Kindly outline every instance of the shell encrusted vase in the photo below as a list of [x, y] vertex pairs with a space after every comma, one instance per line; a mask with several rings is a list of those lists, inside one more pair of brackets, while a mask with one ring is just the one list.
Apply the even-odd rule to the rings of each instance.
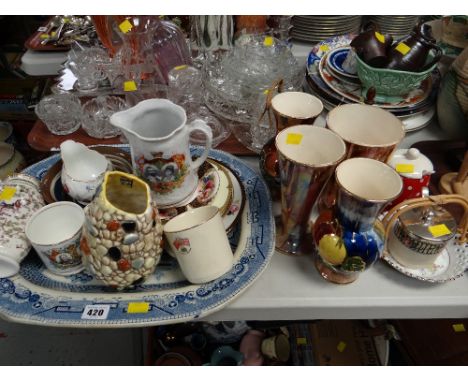
[[83, 262], [87, 269], [98, 279], [115, 289], [120, 290], [142, 282], [146, 276], [152, 274], [160, 260], [162, 248], [162, 227], [156, 205], [152, 199], [149, 187], [146, 183], [135, 176], [122, 172], [106, 172], [103, 184], [97, 196], [85, 209], [86, 221], [84, 225], [80, 248], [83, 254]]

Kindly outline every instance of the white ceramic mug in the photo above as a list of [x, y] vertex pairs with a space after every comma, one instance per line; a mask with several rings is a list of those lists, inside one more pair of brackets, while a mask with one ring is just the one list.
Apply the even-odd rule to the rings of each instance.
[[175, 217], [165, 224], [164, 228], [164, 232], [172, 253], [177, 259], [181, 269], [188, 281], [197, 284], [211, 281], [219, 277], [231, 269], [233, 262], [233, 255], [222, 220], [218, 207], [210, 206], [205, 206], [188, 211]]
[[72, 202], [56, 202], [48, 205], [42, 208], [33, 215], [28, 222], [25, 229], [26, 235], [41, 259], [49, 271], [59, 275], [69, 275], [77, 273], [84, 269], [79, 248], [82, 229], [85, 219], [84, 211], [80, 206]]
[[[196, 120], [188, 124], [185, 109], [165, 99], [148, 99], [127, 110], [113, 114], [110, 119], [111, 124], [121, 129], [128, 140], [131, 148], [133, 168], [136, 175], [144, 179], [150, 186], [155, 195], [155, 199], [158, 207], [165, 207], [176, 206], [188, 200], [196, 191], [198, 183], [197, 169], [205, 162], [212, 144], [212, 130], [203, 120]], [[197, 160], [192, 161], [189, 146], [190, 133], [198, 130], [206, 136], [206, 149]]]

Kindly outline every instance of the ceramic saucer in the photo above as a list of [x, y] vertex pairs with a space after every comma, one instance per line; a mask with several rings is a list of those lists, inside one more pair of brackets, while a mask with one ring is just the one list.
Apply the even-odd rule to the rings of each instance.
[[[200, 183], [197, 194], [193, 196], [188, 204], [166, 209], [159, 209], [160, 215], [163, 223], [185, 211], [207, 205], [212, 205], [219, 208], [225, 228], [228, 232], [233, 228], [243, 208], [245, 200], [245, 194], [240, 181], [232, 171], [220, 163], [212, 159], [208, 159], [203, 166], [203, 170], [199, 171]], [[212, 182], [213, 186], [207, 187]], [[213, 173], [217, 173], [215, 177]]]
[[[42, 194], [45, 202], [48, 204], [60, 201], [73, 201], [71, 197], [66, 193], [64, 192], [61, 179], [62, 160], [59, 160], [52, 166], [50, 168], [41, 179], [40, 185]], [[108, 146], [97, 146], [91, 148], [104, 155], [109, 159], [113, 166], [114, 170], [117, 170], [128, 173], [132, 173], [132, 167], [130, 154], [117, 148]]]
[[405, 117], [400, 118], [404, 126], [405, 132], [411, 132], [416, 131], [428, 126], [431, 122], [435, 114], [435, 106], [432, 106], [427, 110], [423, 112], [416, 115], [412, 115]]
[[458, 240], [460, 236], [458, 233], [448, 244], [441, 254], [430, 268], [422, 268], [416, 269], [408, 268], [398, 262], [387, 249], [383, 254], [382, 259], [395, 269], [400, 272], [410, 277], [423, 281], [433, 283], [443, 283], [454, 280], [462, 276], [468, 267], [468, 243], [459, 244]]

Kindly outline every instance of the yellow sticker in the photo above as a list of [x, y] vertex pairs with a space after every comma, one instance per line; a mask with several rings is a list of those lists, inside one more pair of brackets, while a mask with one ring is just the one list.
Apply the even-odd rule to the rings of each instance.
[[124, 84], [124, 91], [126, 92], [135, 91], [137, 90], [137, 86], [135, 82], [135, 81], [131, 80], [133, 81], [125, 81]]
[[414, 171], [414, 165], [410, 164], [397, 164], [396, 167], [396, 171], [399, 173], [413, 173]]
[[0, 194], [0, 201], [10, 201], [15, 194], [16, 193], [16, 189], [17, 188], [5, 186], [7, 187], [4, 187], [2, 192]]
[[266, 95], [268, 94], [270, 90], [268, 89], [267, 89], [263, 91], [263, 94]]
[[124, 33], [128, 33], [133, 27], [132, 23], [130, 21], [126, 19], [121, 23], [119, 25], [119, 29]]
[[298, 339], [297, 337], [297, 345], [307, 345], [307, 339], [303, 337], [299, 337]]
[[403, 56], [407, 54], [411, 49], [409, 46], [402, 42], [400, 42], [396, 47], [395, 49], [403, 55]]
[[448, 227], [444, 224], [439, 224], [441, 225], [437, 225], [428, 227], [428, 229], [430, 232], [434, 237], [438, 237], [450, 234], [452, 233]]
[[50, 37], [50, 35], [45, 33], [43, 34], [41, 34], [40, 37], [42, 39], [46, 39]]
[[464, 324], [453, 324], [452, 326], [454, 331], [457, 332], [466, 332], [466, 330]]
[[383, 35], [380, 33], [376, 31], [375, 34], [375, 36], [379, 42], [384, 43], [385, 43], [385, 39], [384, 35]]
[[130, 302], [128, 305], [127, 311], [131, 314], [136, 313], [147, 313], [149, 310], [149, 303], [147, 302]]
[[272, 46], [274, 41], [273, 39], [274, 38], [270, 36], [266, 36], [264, 40], [264, 45], [267, 46]]
[[344, 351], [347, 345], [345, 342], [342, 341], [341, 340], [337, 346], [337, 350], [341, 353]]
[[286, 139], [286, 144], [291, 144], [298, 145], [301, 143], [303, 136], [302, 134], [292, 133], [288, 133]]
[[184, 69], [188, 67], [188, 65], [182, 65], [174, 67], [174, 70], [180, 70]]
[[321, 45], [319, 49], [320, 50], [324, 52], [328, 51], [330, 49], [328, 45], [324, 44], [325, 45]]

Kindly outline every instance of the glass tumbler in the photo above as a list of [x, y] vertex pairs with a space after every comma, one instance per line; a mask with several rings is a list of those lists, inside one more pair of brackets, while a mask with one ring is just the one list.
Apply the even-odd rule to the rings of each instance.
[[80, 126], [81, 107], [80, 100], [75, 96], [71, 94], [52, 94], [41, 99], [41, 101], [36, 105], [35, 110], [36, 115], [41, 119], [52, 134], [59, 135], [66, 135], [75, 132]]

